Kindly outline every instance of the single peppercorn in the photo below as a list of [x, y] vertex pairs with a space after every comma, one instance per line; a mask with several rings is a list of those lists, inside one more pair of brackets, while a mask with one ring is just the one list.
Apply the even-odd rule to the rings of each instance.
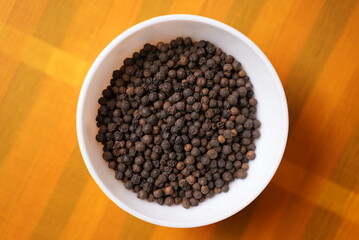
[[210, 149], [212, 150], [207, 151], [207, 155], [210, 159], [214, 159], [217, 158], [218, 154], [214, 149]]
[[235, 173], [235, 177], [241, 179], [243, 179], [247, 177], [247, 171], [243, 169], [238, 169]]
[[254, 160], [256, 156], [254, 151], [248, 151], [246, 154], [246, 158], [249, 160]]
[[228, 182], [233, 180], [233, 177], [231, 173], [229, 172], [224, 172], [222, 175], [222, 179]]

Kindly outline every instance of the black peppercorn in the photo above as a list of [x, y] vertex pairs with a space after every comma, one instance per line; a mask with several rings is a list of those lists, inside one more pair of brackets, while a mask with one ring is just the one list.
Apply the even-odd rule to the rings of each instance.
[[255, 140], [261, 136], [259, 130], [261, 123], [256, 119], [257, 101], [254, 97], [253, 85], [239, 62], [208, 41], [194, 42], [190, 37], [180, 37], [168, 43], [159, 42], [156, 46], [147, 43], [140, 51], [132, 54], [132, 58], [125, 58], [123, 67], [114, 71], [109, 85], [103, 91], [96, 119], [99, 129], [95, 139], [103, 145], [103, 157], [110, 168], [115, 170], [115, 178], [122, 181], [127, 189], [134, 191], [139, 199], [145, 199], [170, 206], [180, 204], [186, 208], [194, 206], [218, 193], [229, 191], [229, 183], [235, 178], [244, 179], [247, 175], [248, 161], [255, 159]]

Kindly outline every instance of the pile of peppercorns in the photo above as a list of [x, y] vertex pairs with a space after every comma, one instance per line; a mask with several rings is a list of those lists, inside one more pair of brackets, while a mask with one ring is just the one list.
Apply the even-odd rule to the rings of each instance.
[[122, 67], [114, 72], [109, 86], [101, 92], [103, 96], [99, 100], [100, 107], [96, 118], [99, 129], [96, 140], [103, 144], [103, 157], [108, 163], [109, 168], [114, 169], [116, 179], [122, 181], [126, 188], [135, 192], [138, 198], [167, 205], [181, 204], [185, 209], [194, 206], [218, 193], [228, 191], [230, 182], [236, 178], [243, 179], [247, 177], [248, 161], [255, 158], [255, 145], [252, 141], [260, 136], [259, 128], [261, 124], [256, 118], [256, 102], [251, 82], [239, 62], [208, 41], [193, 42], [191, 38], [179, 37], [167, 44], [160, 42], [155, 46], [147, 43], [139, 52], [134, 52], [132, 58], [126, 58]]

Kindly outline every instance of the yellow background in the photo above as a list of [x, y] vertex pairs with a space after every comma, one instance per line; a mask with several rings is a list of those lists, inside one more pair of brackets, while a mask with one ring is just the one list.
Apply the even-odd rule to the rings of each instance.
[[[359, 3], [352, 0], [298, 0], [186, 1], [164, 0], [155, 1], [47, 0], [1, 0], [0, 5], [0, 239], [242, 239], [358, 239], [359, 231]], [[290, 131], [287, 148], [281, 165], [273, 180], [261, 195], [249, 206], [239, 213], [219, 223], [195, 229], [174, 229], [156, 226], [137, 219], [118, 208], [101, 192], [88, 173], [79, 152], [75, 130], [75, 115], [77, 99], [84, 77], [91, 64], [103, 48], [120, 33], [135, 24], [152, 17], [171, 13], [189, 13], [210, 17], [230, 25], [247, 35], [264, 51], [278, 72], [287, 94], [290, 116]]]

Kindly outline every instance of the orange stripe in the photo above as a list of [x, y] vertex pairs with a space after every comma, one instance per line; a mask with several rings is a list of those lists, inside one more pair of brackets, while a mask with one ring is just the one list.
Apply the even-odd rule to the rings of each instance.
[[193, 0], [184, 0], [180, 1], [173, 1], [169, 11], [169, 13], [174, 14], [192, 14], [199, 15], [203, 7], [208, 1], [203, 0], [199, 0], [195, 2], [195, 5]]
[[248, 220], [248, 224], [240, 238], [244, 240], [247, 239], [271, 239], [277, 226], [279, 225], [283, 214], [286, 207], [289, 202], [290, 194], [281, 188], [279, 188], [272, 184], [270, 184], [267, 188], [261, 195], [258, 200], [256, 207]]
[[248, 36], [266, 53], [270, 50], [277, 41], [280, 35], [283, 31], [289, 15], [290, 14], [294, 4], [296, 3], [296, 0], [280, 1], [282, 0], [273, 0], [264, 2], [263, 7], [260, 9], [259, 14], [253, 26], [250, 30]]
[[0, 103], [2, 102], [12, 83], [20, 64], [20, 61], [5, 53], [0, 52], [0, 73], [1, 71], [3, 73], [2, 77], [2, 81], [0, 81]]
[[[95, 37], [93, 39], [86, 55], [86, 59], [93, 61], [109, 42], [111, 41], [122, 32], [129, 28], [138, 22], [137, 18], [137, 14], [141, 6], [142, 1], [114, 1], [111, 7], [108, 11], [104, 11], [105, 19], [99, 27]], [[69, 44], [73, 43], [73, 39], [69, 38]], [[123, 10], [126, 9], [126, 11]]]
[[[7, 88], [7, 91], [0, 103], [0, 124], [0, 133], [1, 131], [0, 139], [2, 143], [0, 150], [0, 164], [3, 164], [12, 146], [17, 138], [20, 134], [19, 129], [22, 129], [22, 126], [31, 108], [25, 107], [26, 103], [30, 105], [34, 102], [41, 87], [44, 76], [42, 73], [22, 63], [18, 68], [16, 73]], [[15, 106], [25, 106], [23, 107], [13, 107]], [[14, 132], [15, 128], [19, 131]], [[27, 81], [23, 81], [26, 77]], [[31, 93], [28, 89], [32, 89]], [[16, 115], [16, 119], [12, 117]]]
[[[76, 203], [76, 205], [71, 212], [71, 217], [70, 215], [67, 223], [62, 232], [60, 239], [91, 239], [93, 236], [96, 229], [100, 226], [104, 216], [109, 204], [112, 204], [109, 199], [105, 196], [96, 184], [93, 179], [89, 178], [83, 191]], [[114, 217], [115, 221], [120, 222], [119, 216]], [[90, 173], [85, 173], [88, 175]]]
[[312, 217], [309, 220], [307, 224], [307, 228], [303, 235], [303, 239], [332, 239], [335, 235], [342, 221], [341, 217], [333, 213], [319, 207], [317, 207], [313, 213]]
[[[173, 0], [160, 0], [156, 1], [146, 0], [142, 0], [141, 6], [136, 15], [137, 17], [135, 22], [139, 22], [147, 20], [151, 18], [156, 17], [160, 15], [166, 15], [169, 10], [172, 4]], [[150, 9], [151, 11], [148, 10]]]
[[258, 197], [257, 199], [253, 201], [250, 205], [243, 209], [239, 212], [232, 216], [222, 221], [215, 224], [214, 223], [215, 229], [211, 239], [215, 240], [216, 239], [240, 239], [242, 234], [245, 230], [247, 226], [249, 223], [248, 218], [249, 220], [254, 211], [257, 207], [259, 201]]
[[238, 30], [243, 33], [246, 34], [249, 32], [264, 5], [265, 0], [245, 0], [241, 1], [236, 1], [232, 3], [225, 22]]
[[[78, 4], [78, 10], [74, 14], [72, 23], [68, 27], [64, 40], [60, 48], [75, 55], [83, 59], [90, 60], [89, 55], [89, 51], [93, 44], [94, 40], [98, 37], [99, 33], [106, 23], [107, 17], [113, 10], [114, 5], [113, 1], [107, 1], [91, 0], [89, 1], [83, 1]], [[84, 21], [84, 19], [96, 19], [96, 21]], [[117, 28], [113, 27], [113, 31], [119, 30]]]
[[[312, 92], [307, 101], [310, 104], [306, 104], [301, 113], [298, 119], [298, 123], [293, 130], [291, 135], [296, 140], [288, 143], [287, 154], [293, 156], [293, 154], [298, 157], [292, 159], [300, 165], [310, 164], [311, 168], [327, 176], [331, 173], [344, 149], [352, 131], [359, 120], [359, 116], [357, 109], [357, 105], [351, 105], [344, 109], [341, 106], [343, 97], [347, 96], [347, 91], [351, 91], [357, 84], [351, 86], [350, 81], [357, 81], [352, 78], [357, 70], [358, 65], [356, 60], [359, 56], [359, 50], [357, 46], [353, 47], [359, 39], [350, 37], [353, 31], [359, 27], [357, 19], [359, 15], [359, 5], [354, 12], [346, 27], [342, 36], [329, 57], [325, 66], [317, 82], [311, 91]], [[310, 161], [310, 159], [326, 159], [326, 166], [322, 167], [321, 161]], [[313, 144], [320, 143], [322, 143], [314, 148], [307, 147]], [[339, 72], [334, 70], [338, 68], [344, 70]], [[343, 121], [347, 121], [345, 125], [339, 124]], [[337, 81], [334, 79], [341, 79], [341, 81]], [[328, 81], [328, 79], [333, 79], [332, 81]]]
[[197, 239], [201, 239], [205, 240], [207, 239], [211, 239], [215, 225], [214, 226], [213, 224], [208, 226], [196, 228], [182, 229], [163, 227], [157, 226], [154, 231], [150, 239], [153, 240], [162, 240], [171, 239], [176, 240]]
[[334, 0], [328, 0], [323, 7], [320, 15], [317, 20], [307, 41], [296, 63], [289, 76], [293, 80], [286, 83], [285, 88], [289, 105], [290, 123], [293, 128], [297, 121], [302, 109], [312, 90], [326, 63], [328, 57], [335, 46], [343, 30], [348, 19], [356, 5], [356, 1], [352, 0], [343, 1], [340, 5]]
[[359, 197], [359, 193], [352, 192], [336, 183], [315, 174], [288, 161], [288, 159], [284, 158], [281, 165], [272, 181], [275, 185], [280, 187], [291, 193], [312, 203], [336, 214], [344, 216], [349, 220], [356, 223], [359, 223], [359, 214], [356, 214], [358, 209]]
[[9, 16], [6, 22], [8, 24], [26, 33], [33, 33], [33, 32], [37, 25], [40, 19], [41, 15], [41, 14], [44, 10], [48, 0], [43, 0], [39, 1], [20, 1], [16, 1]]
[[358, 225], [354, 224], [351, 222], [344, 220], [343, 220], [338, 230], [337, 231], [336, 235], [333, 239], [339, 240], [344, 239], [356, 239], [359, 235], [359, 229]]
[[[0, 229], [0, 231], [9, 236], [16, 236], [16, 238], [29, 238], [47, 204], [59, 178], [62, 174], [65, 167], [70, 158], [72, 151], [77, 144], [75, 140], [75, 130], [73, 125], [69, 125], [68, 122], [75, 110], [75, 106], [70, 104], [76, 101], [77, 94], [74, 90], [70, 90], [68, 86], [48, 78], [44, 78], [40, 92], [30, 92], [36, 96], [35, 102], [27, 101], [31, 106], [23, 124], [9, 129], [17, 129], [21, 134], [17, 137], [16, 141], [12, 144], [7, 156], [4, 160], [0, 169], [0, 175], [1, 195], [4, 196], [4, 193], [16, 193], [16, 196], [4, 206], [1, 200], [2, 216], [6, 217], [7, 221], [2, 223], [6, 229]], [[28, 80], [23, 83], [29, 83], [31, 75], [27, 74]], [[54, 106], [68, 106], [66, 109], [54, 107]], [[27, 221], [26, 226], [23, 226], [23, 222], [24, 216]], [[37, 82], [42, 78], [35, 78]], [[17, 231], [20, 227], [24, 231]], [[35, 90], [34, 86], [28, 88]], [[25, 110], [27, 105], [23, 104]], [[42, 119], [51, 119], [45, 121]]]
[[50, 236], [54, 239], [58, 238], [62, 233], [63, 228], [65, 227], [68, 221], [69, 217], [82, 193], [89, 176], [82, 161], [80, 152], [76, 147], [66, 166], [56, 184], [49, 200], [46, 205], [46, 206], [39, 221], [37, 222], [36, 227], [32, 234], [31, 238], [36, 239], [45, 239]]
[[[5, 22], [6, 22], [8, 18], [11, 13], [12, 9], [13, 9], [16, 2], [16, 0], [8, 0], [10, 1], [5, 1], [1, 2], [0, 19], [0, 21]], [[1, 31], [1, 26], [0, 28], [0, 33]]]
[[277, 225], [272, 239], [292, 239], [290, 240], [302, 239], [302, 235], [314, 209], [316, 206], [312, 203], [307, 202], [303, 198], [293, 195], [292, 194], [283, 212], [281, 217], [282, 221]]
[[[325, 0], [315, 0], [311, 1], [296, 1], [280, 32], [278, 33], [278, 37], [271, 47], [265, 52], [276, 69], [283, 84], [290, 80], [289, 78], [290, 72], [294, 66], [298, 57], [299, 57], [314, 26], [314, 23], [321, 11]], [[258, 42], [260, 45], [265, 44], [266, 36], [263, 36], [263, 43]]]
[[203, 3], [200, 13], [201, 17], [202, 16], [213, 18], [220, 21], [225, 21], [226, 16], [228, 16], [228, 12], [231, 10], [231, 6], [236, 2], [233, 0], [227, 0], [224, 5], [223, 2], [219, 1], [211, 0], [213, 1], [206, 1], [204, 5]]
[[73, 16], [78, 7], [76, 1], [66, 0], [61, 1], [49, 1], [40, 19], [35, 36], [55, 46], [60, 46], [65, 38], [66, 34], [69, 27], [72, 22]]
[[[124, 226], [128, 220], [128, 214], [122, 210], [109, 200], [107, 198], [106, 204], [104, 204], [105, 209], [103, 213], [99, 219], [100, 220], [97, 226], [94, 227], [91, 232], [94, 234], [88, 238], [95, 239], [122, 239], [118, 237], [124, 230]], [[138, 230], [142, 228], [138, 228]]]

